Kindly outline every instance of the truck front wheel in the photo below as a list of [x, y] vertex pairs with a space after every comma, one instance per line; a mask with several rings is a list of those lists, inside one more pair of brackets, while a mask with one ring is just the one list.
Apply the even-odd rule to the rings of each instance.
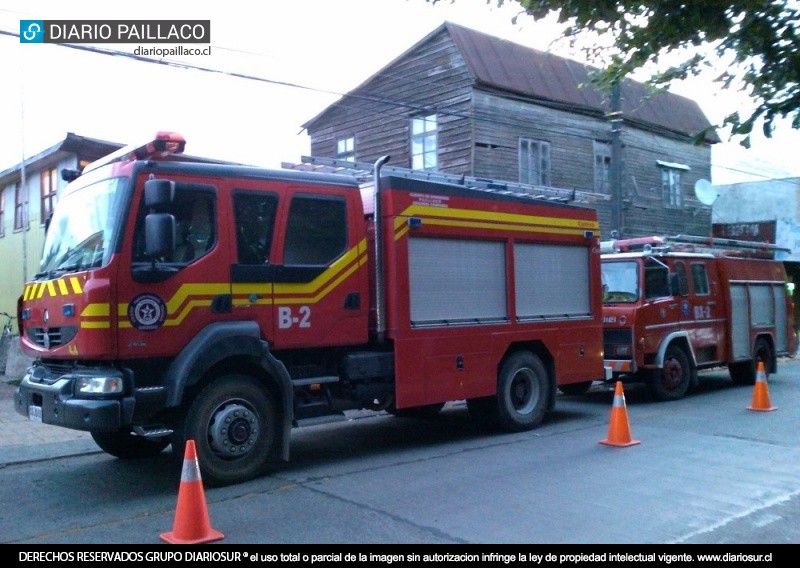
[[683, 349], [675, 345], [669, 345], [666, 350], [662, 368], [655, 370], [650, 382], [650, 391], [658, 401], [668, 401], [677, 400], [685, 396], [691, 383], [691, 368], [687, 357]]
[[208, 486], [221, 486], [252, 479], [264, 473], [275, 452], [279, 420], [274, 400], [271, 394], [251, 377], [242, 375], [229, 375], [220, 377], [199, 392], [184, 415], [177, 421], [173, 443], [173, 452], [176, 458], [182, 461], [186, 441], [192, 438], [195, 442], [198, 463], [202, 479]]
[[105, 452], [115, 457], [122, 459], [133, 459], [153, 457], [161, 453], [170, 443], [169, 437], [165, 437], [154, 439], [150, 439], [134, 435], [128, 430], [120, 430], [113, 432], [91, 432], [91, 435], [96, 444]]

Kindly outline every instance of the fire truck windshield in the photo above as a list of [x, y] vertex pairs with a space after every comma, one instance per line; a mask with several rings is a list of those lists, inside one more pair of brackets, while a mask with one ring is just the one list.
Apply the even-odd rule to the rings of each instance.
[[78, 189], [67, 194], [59, 201], [49, 226], [44, 246], [40, 272], [34, 276], [38, 279], [57, 277], [64, 274], [103, 266], [109, 262], [120, 224], [119, 219], [122, 205], [125, 201], [126, 178], [110, 178]]
[[603, 303], [634, 303], [640, 298], [640, 292], [638, 272], [638, 263], [634, 261], [621, 261], [617, 262], [609, 261], [604, 261], [601, 266], [601, 270], [603, 287]]

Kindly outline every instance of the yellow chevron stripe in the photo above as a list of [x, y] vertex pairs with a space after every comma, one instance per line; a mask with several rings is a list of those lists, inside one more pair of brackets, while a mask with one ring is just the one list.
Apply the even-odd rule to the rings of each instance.
[[110, 322], [106, 321], [105, 322], [101, 321], [82, 321], [80, 327], [86, 329], [110, 329]]
[[204, 299], [202, 300], [190, 300], [179, 313], [173, 317], [165, 320], [164, 322], [164, 326], [179, 326], [192, 310], [196, 307], [209, 307], [212, 303], [212, 299]]
[[267, 295], [272, 295], [272, 283], [250, 283], [248, 284], [232, 284], [232, 294], [237, 295], [248, 295], [252, 294]]
[[171, 314], [177, 311], [177, 310], [189, 296], [196, 296], [200, 295], [207, 296], [212, 296], [229, 293], [230, 285], [223, 283], [214, 284], [198, 283], [183, 284], [167, 303], [167, 314]]
[[68, 290], [66, 284], [66, 283], [63, 279], [59, 279], [55, 282], [57, 282], [60, 294], [65, 296], [68, 295]]
[[110, 304], [106, 303], [94, 303], [92, 304], [88, 304], [83, 310], [80, 315], [82, 317], [108, 317], [110, 314]]
[[435, 207], [415, 204], [410, 206], [403, 211], [402, 216], [411, 216], [418, 215], [426, 217], [463, 219], [472, 220], [481, 220], [494, 224], [535, 225], [540, 226], [544, 225], [558, 227], [570, 227], [584, 229], [600, 228], [598, 221], [592, 221], [577, 219], [568, 219], [557, 217], [536, 216], [513, 213], [501, 213], [489, 211]]
[[71, 277], [70, 280], [71, 285], [74, 293], [79, 294], [83, 293], [82, 287], [80, 283], [80, 281], [78, 277]]
[[276, 297], [273, 303], [290, 304], [311, 304], [319, 302], [342, 282], [357, 270], [359, 266], [355, 264], [348, 269], [324, 288], [320, 290], [317, 294], [311, 297], [304, 296]]

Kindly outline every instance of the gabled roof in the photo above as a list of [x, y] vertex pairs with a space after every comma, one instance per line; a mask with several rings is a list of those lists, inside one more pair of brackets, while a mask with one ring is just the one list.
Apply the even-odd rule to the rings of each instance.
[[[610, 110], [609, 102], [604, 94], [591, 87], [589, 75], [593, 68], [584, 64], [546, 52], [530, 48], [446, 21], [372, 77], [377, 77], [397, 61], [411, 54], [424, 44], [443, 33], [449, 34], [462, 57], [476, 87], [501, 91], [539, 103], [559, 107], [569, 111], [602, 116]], [[629, 80], [621, 84], [621, 109], [624, 120], [650, 130], [667, 131], [690, 136], [706, 130], [705, 141], [712, 144], [721, 141], [696, 101], [670, 92], [652, 94], [644, 84]], [[338, 101], [304, 124], [305, 129], [328, 111]], [[371, 77], [351, 92], [355, 93], [372, 81]]]

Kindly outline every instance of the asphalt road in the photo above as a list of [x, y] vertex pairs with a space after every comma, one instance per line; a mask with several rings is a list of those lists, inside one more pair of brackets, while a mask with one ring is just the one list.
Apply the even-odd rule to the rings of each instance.
[[[781, 360], [779, 372], [769, 378], [769, 397], [776, 411], [750, 412], [754, 386], [734, 386], [724, 371], [704, 374], [702, 388], [680, 401], [659, 404], [635, 386], [625, 387], [626, 413], [636, 445], [620, 448], [598, 443], [608, 437], [614, 388], [599, 384], [582, 397], [560, 396], [555, 410], [537, 430], [516, 434], [486, 434], [471, 423], [463, 404], [451, 404], [434, 420], [415, 420], [363, 413], [346, 422], [293, 431], [292, 461], [266, 477], [236, 486], [204, 490], [210, 525], [225, 536], [216, 544], [304, 543], [379, 544], [773, 544], [800, 543], [800, 452], [799, 443], [800, 361]], [[7, 464], [0, 471], [0, 541], [6, 543], [161, 543], [160, 535], [173, 529], [180, 482], [167, 452], [152, 460], [124, 462], [102, 454], [85, 454]]]

